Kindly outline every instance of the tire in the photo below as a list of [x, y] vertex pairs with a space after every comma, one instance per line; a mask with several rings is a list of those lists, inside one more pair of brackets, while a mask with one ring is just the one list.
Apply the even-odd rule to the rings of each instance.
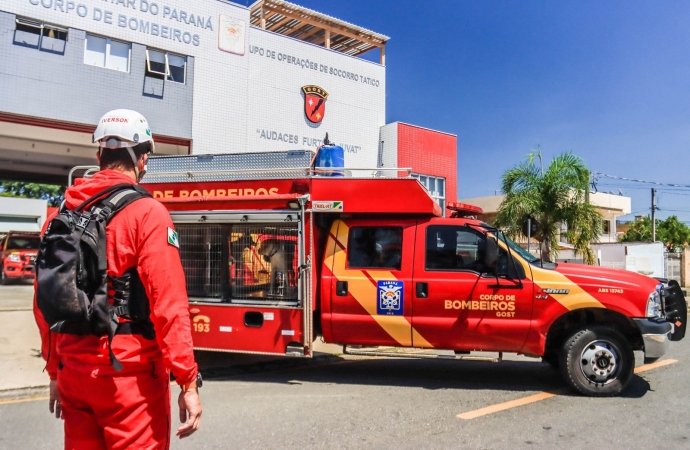
[[565, 340], [560, 353], [560, 369], [565, 380], [573, 389], [586, 396], [600, 397], [615, 396], [624, 390], [632, 378], [634, 367], [634, 354], [630, 344], [621, 333], [608, 327], [598, 326], [589, 326], [575, 332]]
[[10, 284], [11, 281], [9, 277], [8, 278], [4, 270], [4, 267], [0, 267], [0, 285], [6, 285]]

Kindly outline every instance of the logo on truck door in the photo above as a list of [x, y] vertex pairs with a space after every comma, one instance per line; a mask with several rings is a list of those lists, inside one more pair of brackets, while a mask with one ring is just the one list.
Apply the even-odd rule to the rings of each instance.
[[378, 292], [378, 302], [377, 313], [380, 315], [403, 315], [404, 286], [404, 282], [396, 280], [380, 280], [377, 282]]

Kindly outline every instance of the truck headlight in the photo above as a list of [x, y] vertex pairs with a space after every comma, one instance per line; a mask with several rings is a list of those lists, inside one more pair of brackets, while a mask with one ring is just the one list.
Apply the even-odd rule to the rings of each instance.
[[659, 290], [657, 289], [649, 295], [646, 308], [646, 317], [662, 317], [661, 299]]
[[11, 254], [7, 257], [10, 262], [14, 262], [16, 263], [21, 262], [21, 258], [20, 254]]

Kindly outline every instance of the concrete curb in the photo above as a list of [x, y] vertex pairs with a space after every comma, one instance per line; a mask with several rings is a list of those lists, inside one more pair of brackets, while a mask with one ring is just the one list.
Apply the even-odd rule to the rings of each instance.
[[47, 397], [49, 396], [49, 385], [43, 386], [35, 386], [12, 389], [0, 390], [0, 402], [16, 400], [22, 400], [34, 398]]

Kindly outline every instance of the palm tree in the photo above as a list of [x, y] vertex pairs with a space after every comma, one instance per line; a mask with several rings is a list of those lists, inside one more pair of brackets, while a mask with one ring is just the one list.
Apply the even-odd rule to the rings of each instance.
[[[538, 224], [537, 231], [533, 237], [542, 243], [542, 260], [554, 260], [559, 252], [558, 237], [562, 224], [568, 229], [562, 233], [573, 246], [576, 254], [582, 255], [585, 263], [594, 264], [595, 258], [589, 244], [597, 241], [602, 229], [602, 216], [589, 202], [589, 181], [590, 173], [582, 159], [568, 152], [554, 157], [544, 172], [541, 150], [528, 155], [527, 160], [506, 171], [502, 177], [502, 191], [506, 195], [500, 206], [495, 225], [504, 229], [509, 236], [515, 237], [520, 234], [524, 223], [531, 216]], [[535, 165], [535, 158], [539, 158], [540, 166]]]

